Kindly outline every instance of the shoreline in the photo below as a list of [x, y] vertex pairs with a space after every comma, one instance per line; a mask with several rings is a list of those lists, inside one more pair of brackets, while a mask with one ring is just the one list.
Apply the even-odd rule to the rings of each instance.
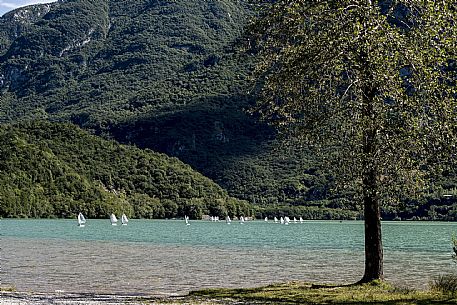
[[0, 291], [0, 305], [40, 305], [45, 304], [68, 305], [113, 305], [128, 304], [132, 305], [141, 304], [174, 304], [169, 302], [172, 298], [164, 297], [141, 295], [98, 294], [90, 293], [48, 293], [26, 292], [22, 292]]
[[50, 304], [57, 305], [141, 305], [215, 305], [230, 304], [221, 300], [215, 301], [205, 298], [193, 298], [188, 295], [170, 296], [162, 297], [151, 295], [131, 295], [109, 294], [79, 293], [49, 293], [27, 292], [5, 291], [0, 291], [0, 305], [46, 305]]

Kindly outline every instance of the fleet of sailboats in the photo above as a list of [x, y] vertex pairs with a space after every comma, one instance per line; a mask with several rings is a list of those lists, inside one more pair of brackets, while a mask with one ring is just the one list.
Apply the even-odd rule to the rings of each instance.
[[[277, 217], [274, 217], [274, 223], [279, 223], [287, 225], [290, 223], [290, 218], [287, 216], [281, 217], [280, 217], [279, 221]], [[83, 214], [79, 213], [77, 217], [78, 226], [83, 227], [85, 226], [86, 220]], [[124, 212], [121, 216], [121, 225], [128, 225], [129, 219]], [[115, 214], [113, 212], [110, 216], [110, 221], [113, 226], [117, 225], [118, 220]], [[293, 223], [302, 223], [305, 221], [300, 216], [298, 221], [296, 217], [293, 217]], [[189, 221], [189, 217], [185, 214], [184, 218], [186, 225], [190, 225]], [[219, 221], [219, 216], [211, 216], [211, 221]], [[244, 224], [245, 220], [244, 216], [240, 216], [239, 219], [240, 224]], [[226, 223], [231, 225], [231, 220], [230, 216], [226, 216]], [[263, 221], [268, 222], [268, 217], [265, 217]]]

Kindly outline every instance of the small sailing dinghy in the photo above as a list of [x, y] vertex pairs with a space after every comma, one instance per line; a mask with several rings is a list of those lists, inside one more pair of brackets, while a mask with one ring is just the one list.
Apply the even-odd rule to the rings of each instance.
[[77, 218], [78, 220], [78, 226], [83, 227], [85, 226], [86, 220], [83, 214], [81, 213], [79, 213]]
[[190, 225], [189, 220], [189, 218], [186, 214], [184, 217], [186, 225]]
[[274, 223], [278, 223], [278, 221], [277, 217], [274, 217]]
[[111, 213], [110, 218], [111, 225], [115, 226], [116, 224], [117, 226], [117, 221], [118, 221], [115, 215], [113, 213], [112, 215]]
[[226, 219], [226, 223], [229, 224], [231, 223], [231, 220], [229, 216], [227, 216]]
[[240, 216], [240, 224], [244, 224], [245, 220], [243, 216]]
[[121, 219], [122, 226], [123, 225], [127, 225], [129, 220], [128, 219], [126, 215], [124, 214], [122, 214]]

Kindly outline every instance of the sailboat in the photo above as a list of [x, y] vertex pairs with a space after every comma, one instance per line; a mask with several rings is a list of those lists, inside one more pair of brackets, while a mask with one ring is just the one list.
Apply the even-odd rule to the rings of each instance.
[[300, 223], [303, 223], [303, 218], [301, 216], [299, 219]]
[[231, 223], [231, 220], [229, 216], [227, 216], [226, 219], [226, 223], [229, 224]]
[[122, 226], [123, 225], [127, 225], [129, 220], [128, 219], [126, 215], [124, 214], [122, 214], [121, 219]]
[[244, 218], [243, 216], [240, 216], [240, 224], [244, 224], [245, 219]]
[[278, 221], [277, 217], [274, 217], [274, 223], [278, 223]]
[[284, 219], [284, 224], [287, 225], [290, 223], [290, 220], [288, 216], [285, 216]]
[[189, 218], [186, 214], [184, 217], [186, 225], [190, 225], [189, 220]]
[[284, 224], [284, 219], [281, 215], [280, 219], [280, 223], [283, 224]]
[[86, 220], [83, 214], [81, 213], [79, 213], [78, 216], [78, 226], [83, 227], [85, 226]]
[[295, 223], [297, 223], [297, 220], [295, 216], [293, 219], [294, 224]]
[[111, 214], [110, 217], [111, 225], [115, 226], [116, 224], [117, 226], [117, 219], [115, 215], [113, 214]]
[[268, 222], [268, 217], [265, 217], [264, 220], [266, 222]]

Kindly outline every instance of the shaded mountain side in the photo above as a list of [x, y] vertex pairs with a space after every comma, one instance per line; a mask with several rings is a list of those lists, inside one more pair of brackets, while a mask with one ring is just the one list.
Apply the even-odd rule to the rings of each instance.
[[91, 135], [73, 125], [42, 122], [34, 122], [0, 126], [0, 133], [0, 211], [0, 217], [73, 217], [80, 211], [90, 218], [105, 217], [111, 213], [119, 214], [123, 212], [131, 217], [152, 218], [165, 218], [189, 216], [193, 218], [200, 218], [204, 214], [226, 216], [251, 215], [252, 208], [245, 202], [229, 197], [226, 192], [209, 179], [196, 172], [189, 166], [174, 158], [147, 150], [143, 150], [130, 146], [126, 146]]
[[[233, 0], [121, 1], [102, 1], [68, 0], [44, 6], [34, 6], [14, 11], [1, 18], [0, 33], [9, 37], [0, 59], [0, 121], [7, 122], [36, 118], [72, 122], [107, 138], [112, 138], [144, 148], [150, 148], [179, 158], [214, 180], [236, 197], [268, 203], [294, 201], [304, 190], [290, 191], [300, 183], [304, 171], [312, 172], [307, 168], [312, 163], [306, 153], [297, 153], [291, 158], [288, 154], [273, 150], [274, 132], [245, 111], [255, 101], [248, 95], [250, 63], [235, 52], [237, 42], [248, 19], [252, 13], [246, 1]], [[290, 160], [290, 165], [279, 171], [276, 164]], [[27, 24], [19, 33], [10, 30], [19, 24]], [[311, 190], [323, 187], [320, 180], [317, 186], [310, 186]], [[19, 19], [14, 16], [31, 16], [34, 11], [33, 17]], [[238, 161], [244, 164], [241, 168], [237, 166]]]
[[167, 114], [144, 116], [117, 126], [109, 131], [117, 139], [122, 138], [144, 148], [151, 148], [179, 158], [207, 176], [211, 177], [220, 185], [229, 190], [232, 195], [259, 204], [306, 204], [306, 200], [318, 200], [327, 197], [327, 178], [316, 169], [313, 161], [309, 159], [310, 153], [304, 149], [279, 147], [272, 130], [257, 122], [245, 112], [230, 104], [230, 100], [242, 101], [243, 97], [214, 97], [207, 101], [203, 99], [200, 103], [178, 108]]

